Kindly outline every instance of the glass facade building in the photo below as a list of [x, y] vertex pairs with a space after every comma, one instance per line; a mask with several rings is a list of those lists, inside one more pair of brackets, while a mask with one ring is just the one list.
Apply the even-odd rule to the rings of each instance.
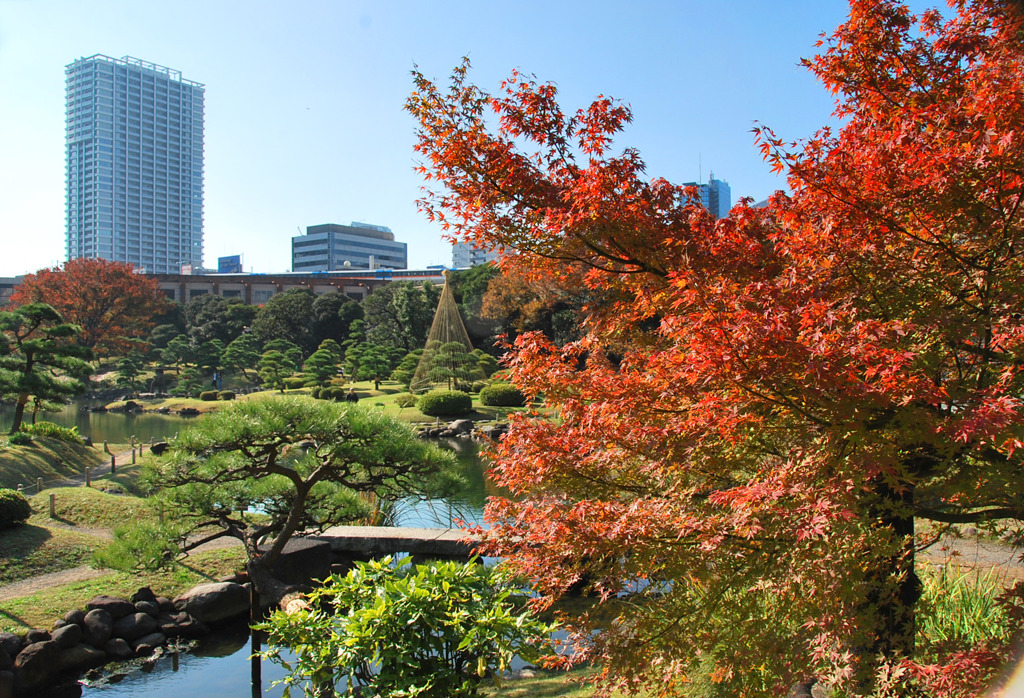
[[203, 247], [204, 85], [183, 78], [179, 71], [129, 57], [117, 59], [99, 54], [76, 60], [66, 67], [66, 258], [90, 257], [126, 262], [147, 273], [177, 273], [183, 266], [202, 267]]
[[388, 227], [355, 222], [350, 225], [326, 224], [307, 227], [305, 235], [292, 237], [292, 272], [327, 271], [350, 269], [407, 269], [407, 244], [395, 241], [393, 232]]
[[474, 247], [468, 242], [461, 241], [453, 244], [452, 251], [452, 265], [456, 268], [467, 268], [488, 263], [497, 259], [499, 255], [497, 251], [493, 250], [486, 250]]
[[695, 182], [688, 182], [683, 185], [697, 187], [700, 191], [700, 203], [717, 218], [723, 218], [727, 216], [731, 208], [731, 190], [727, 182], [715, 179], [711, 173], [708, 183], [699, 184]]

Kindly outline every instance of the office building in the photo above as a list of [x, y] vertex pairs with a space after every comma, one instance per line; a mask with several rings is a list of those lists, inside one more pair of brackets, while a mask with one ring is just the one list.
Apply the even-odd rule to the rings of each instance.
[[355, 222], [349, 225], [327, 224], [308, 226], [305, 235], [293, 236], [292, 241], [292, 272], [329, 271], [351, 269], [407, 269], [407, 244], [402, 242], [396, 242], [393, 232], [388, 227]]
[[498, 251], [486, 250], [474, 247], [470, 243], [461, 241], [453, 244], [452, 253], [452, 266], [456, 268], [466, 268], [488, 263], [497, 259], [498, 255]]
[[204, 85], [183, 78], [179, 71], [130, 57], [117, 59], [99, 54], [77, 60], [66, 67], [66, 258], [90, 257], [126, 262], [147, 273], [176, 273], [183, 267], [201, 268], [203, 259], [203, 187]]
[[723, 218], [727, 216], [731, 208], [731, 191], [728, 183], [714, 178], [711, 172], [708, 183], [687, 182], [683, 186], [690, 186], [697, 187], [700, 191], [700, 203], [717, 218]]

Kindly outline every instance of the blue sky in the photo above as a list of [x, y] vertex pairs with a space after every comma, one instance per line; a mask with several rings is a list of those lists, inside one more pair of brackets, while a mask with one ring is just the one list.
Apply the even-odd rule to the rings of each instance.
[[805, 138], [828, 121], [833, 100], [798, 63], [813, 52], [817, 37], [842, 22], [848, 6], [841, 0], [763, 2], [751, 0], [678, 1], [443, 0], [227, 1], [0, 0], [0, 276], [12, 276], [64, 261], [64, 66], [74, 59], [99, 53], [117, 57], [128, 55], [182, 71], [183, 77], [206, 84], [205, 263], [214, 267], [218, 256], [243, 253], [246, 270], [271, 273], [290, 269], [290, 238], [309, 225], [360, 221], [389, 226], [408, 245], [410, 267], [451, 263], [450, 246], [415, 207], [422, 179], [414, 173], [414, 124], [402, 107], [411, 87], [410, 71], [415, 64], [427, 75], [443, 80], [465, 54], [473, 63], [472, 81], [493, 92], [513, 67], [558, 85], [563, 108], [574, 111], [602, 93], [630, 104], [635, 117], [615, 145], [639, 147], [650, 174], [681, 183], [714, 174], [730, 183], [733, 195], [761, 199], [785, 184], [761, 161], [749, 129], [759, 120], [787, 139]]

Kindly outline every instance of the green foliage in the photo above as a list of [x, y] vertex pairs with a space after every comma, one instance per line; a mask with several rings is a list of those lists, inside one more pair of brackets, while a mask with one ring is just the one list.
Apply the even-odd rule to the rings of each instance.
[[131, 351], [130, 353], [119, 360], [117, 366], [118, 373], [117, 380], [117, 385], [128, 389], [133, 392], [137, 391], [139, 382], [145, 362], [142, 353], [138, 351]]
[[180, 334], [169, 341], [165, 348], [161, 351], [160, 356], [163, 362], [176, 366], [193, 362], [195, 358], [195, 350], [191, 341], [187, 335]]
[[363, 301], [365, 339], [370, 343], [398, 348], [408, 351], [423, 346], [426, 342], [440, 295], [440, 289], [428, 282], [420, 286], [413, 283], [396, 281], [377, 289]]
[[[278, 611], [257, 627], [267, 632], [272, 647], [262, 655], [283, 664], [291, 673], [282, 681], [288, 697], [292, 686], [301, 686], [306, 696], [319, 696], [320, 685], [347, 681], [347, 695], [376, 695], [382, 698], [414, 696], [436, 697], [476, 695], [479, 682], [488, 675], [498, 681], [516, 655], [535, 662], [549, 645], [548, 638], [554, 627], [517, 612], [510, 598], [511, 587], [503, 572], [471, 562], [465, 564], [442, 562], [420, 565], [409, 571], [387, 559], [358, 563], [345, 577], [332, 576], [323, 587], [312, 592], [307, 603], [291, 612]], [[298, 657], [294, 664], [281, 656], [288, 649]]]
[[177, 529], [151, 521], [141, 521], [115, 527], [113, 542], [93, 552], [93, 561], [101, 567], [129, 572], [134, 571], [153, 571], [166, 567], [176, 559], [179, 549], [176, 541]]
[[291, 376], [294, 371], [295, 363], [280, 350], [269, 350], [264, 352], [259, 361], [258, 370], [261, 378], [268, 387], [277, 388], [283, 393], [285, 389], [285, 379]]
[[[323, 385], [338, 374], [341, 357], [341, 347], [331, 340], [326, 340], [305, 362], [303, 367], [307, 382], [311, 385]], [[322, 346], [329, 342], [329, 346]]]
[[223, 401], [230, 401], [235, 399], [236, 395], [234, 391], [227, 390], [225, 391], [219, 391], [218, 394], [217, 399]]
[[472, 410], [472, 397], [466, 392], [455, 390], [433, 390], [421, 396], [417, 403], [418, 409], [426, 415], [433, 416], [458, 416], [466, 414]]
[[25, 496], [16, 490], [8, 489], [0, 489], [0, 529], [11, 528], [26, 522], [32, 513], [31, 506]]
[[9, 444], [17, 446], [27, 446], [32, 445], [33, 441], [32, 435], [24, 430], [8, 435], [7, 439]]
[[51, 422], [43, 421], [37, 423], [23, 426], [22, 431], [34, 436], [41, 436], [60, 440], [71, 443], [81, 443], [81, 438], [78, 432], [77, 426], [71, 427], [62, 427]]
[[[274, 340], [284, 340], [301, 348], [302, 355], [312, 353], [319, 341], [314, 335], [315, 316], [314, 311], [315, 294], [307, 288], [292, 288], [274, 296], [258, 310], [252, 325], [253, 334], [263, 343], [265, 352], [270, 347], [266, 346]], [[301, 356], [293, 360], [297, 364], [301, 362]]]
[[494, 383], [480, 390], [479, 397], [481, 404], [491, 406], [514, 407], [522, 407], [525, 403], [525, 397], [519, 389], [507, 383]]
[[178, 396], [187, 396], [198, 395], [202, 390], [205, 384], [204, 378], [198, 367], [190, 366], [183, 370], [179, 377], [177, 384], [172, 388], [171, 393]]
[[242, 334], [228, 344], [221, 357], [221, 361], [224, 368], [230, 370], [239, 370], [246, 376], [245, 369], [255, 369], [260, 357], [260, 348], [259, 341], [251, 334]]
[[945, 654], [964, 650], [988, 641], [1008, 642], [1011, 638], [1012, 623], [995, 599], [1004, 591], [1005, 580], [992, 569], [985, 573], [945, 565], [925, 578], [920, 610], [918, 642], [924, 657], [934, 660]]
[[216, 401], [218, 398], [218, 391], [214, 390], [210, 390], [208, 391], [203, 391], [199, 393], [199, 399], [203, 401]]
[[410, 393], [398, 394], [394, 399], [394, 402], [401, 408], [407, 408], [415, 406], [418, 400], [418, 398]]
[[284, 382], [283, 380], [286, 389], [293, 390], [305, 387], [306, 379], [301, 376], [291, 376], [284, 378]]

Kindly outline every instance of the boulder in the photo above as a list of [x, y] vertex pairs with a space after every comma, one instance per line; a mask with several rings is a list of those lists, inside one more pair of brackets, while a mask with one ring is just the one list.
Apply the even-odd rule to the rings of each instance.
[[153, 444], [150, 448], [153, 455], [159, 456], [166, 452], [169, 447], [169, 443], [165, 441], [159, 442]]
[[91, 610], [100, 609], [104, 610], [115, 620], [136, 612], [134, 604], [124, 599], [101, 595], [94, 598], [86, 603], [86, 609]]
[[15, 657], [20, 652], [24, 645], [24, 641], [21, 636], [8, 632], [0, 632], [0, 650], [6, 651], [10, 657]]
[[[0, 648], [0, 671], [13, 671], [14, 667], [13, 658], [4, 650]], [[2, 697], [2, 693], [0, 693], [0, 697]]]
[[83, 631], [80, 626], [73, 624], [69, 624], [53, 631], [52, 636], [53, 641], [62, 649], [69, 649], [79, 644], [83, 638]]
[[161, 632], [155, 632], [146, 635], [131, 643], [131, 645], [135, 652], [136, 656], [143, 656], [151, 654], [157, 648], [162, 646], [166, 643], [167, 639]]
[[145, 613], [137, 612], [114, 621], [112, 630], [114, 637], [120, 637], [131, 643], [137, 639], [156, 631], [158, 627], [157, 622], [153, 617]]
[[161, 612], [174, 612], [175, 609], [173, 601], [165, 597], [157, 597], [156, 601]]
[[0, 670], [0, 698], [10, 698], [14, 693], [14, 673], [10, 670]]
[[101, 608], [91, 610], [86, 614], [83, 621], [84, 641], [96, 647], [103, 647], [106, 642], [110, 639], [113, 627], [113, 620], [110, 614], [105, 610]]
[[137, 601], [135, 604], [136, 611], [140, 613], [144, 613], [153, 617], [158, 616], [160, 612], [159, 605], [152, 601]]
[[75, 609], [68, 612], [64, 615], [63, 619], [66, 623], [71, 624], [82, 625], [85, 617], [85, 612], [79, 609]]
[[249, 592], [245, 586], [229, 582], [200, 584], [186, 592], [175, 600], [175, 607], [179, 610], [184, 611], [196, 619], [204, 623], [213, 623], [246, 613], [249, 609]]
[[208, 634], [209, 630], [207, 626], [184, 612], [176, 613], [162, 613], [157, 619], [160, 630], [166, 637], [175, 638], [195, 639]]
[[26, 634], [25, 645], [47, 641], [52, 640], [50, 633], [44, 630], [38, 629], [30, 629]]
[[449, 424], [448, 429], [450, 431], [457, 435], [462, 434], [471, 434], [474, 428], [474, 424], [473, 420], [467, 419], [460, 419], [454, 421]]
[[107, 662], [107, 654], [104, 650], [85, 644], [78, 644], [70, 648], [64, 649], [59, 655], [59, 669], [64, 670], [74, 670], [78, 671], [101, 666]]
[[30, 692], [42, 686], [51, 681], [55, 670], [58, 666], [61, 650], [53, 640], [44, 640], [27, 645], [17, 656], [14, 661], [15, 669], [16, 687], [19, 692]]
[[137, 603], [141, 601], [156, 603], [158, 604], [158, 598], [149, 587], [141, 587], [133, 594], [132, 594], [129, 600], [133, 603]]
[[135, 657], [134, 652], [128, 643], [121, 638], [113, 638], [104, 643], [103, 650], [111, 659], [123, 661]]
[[62, 619], [58, 619], [53, 622], [51, 632], [67, 625], [66, 621]]

